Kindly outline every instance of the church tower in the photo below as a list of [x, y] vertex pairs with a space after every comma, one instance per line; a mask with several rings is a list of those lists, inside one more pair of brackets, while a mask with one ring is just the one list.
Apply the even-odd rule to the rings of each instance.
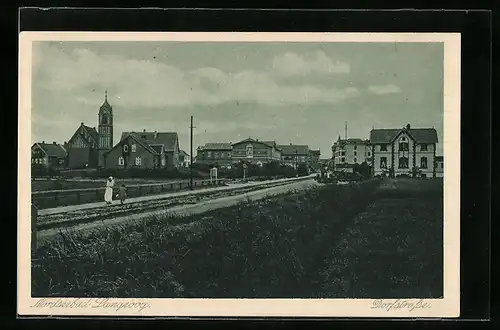
[[105, 99], [99, 110], [98, 119], [98, 132], [99, 136], [98, 149], [98, 167], [105, 167], [104, 159], [103, 155], [113, 147], [113, 114], [111, 105], [107, 102], [107, 91], [105, 91]]

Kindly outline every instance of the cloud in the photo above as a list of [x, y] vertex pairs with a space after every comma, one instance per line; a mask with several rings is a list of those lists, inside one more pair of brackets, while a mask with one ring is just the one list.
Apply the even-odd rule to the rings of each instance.
[[316, 51], [301, 55], [292, 52], [288, 52], [282, 55], [275, 57], [273, 61], [273, 69], [279, 74], [286, 76], [303, 76], [311, 73], [324, 75], [341, 74], [346, 74], [350, 73], [350, 66], [346, 63], [338, 61], [335, 62], [322, 51]]
[[[213, 106], [229, 102], [244, 102], [275, 106], [283, 106], [296, 104], [313, 105], [332, 104], [360, 95], [355, 87], [340, 88], [309, 84], [297, 85], [285, 85], [276, 81], [270, 72], [251, 70], [232, 73], [209, 67], [204, 67], [186, 71], [156, 60], [147, 60], [129, 59], [119, 56], [99, 55], [87, 49], [77, 49], [71, 52], [65, 52], [46, 44], [41, 44], [36, 49], [37, 56], [34, 64], [34, 85], [47, 93], [70, 93], [78, 101], [97, 106], [103, 98], [96, 98], [93, 92], [107, 90], [114, 106], [140, 109], [146, 107], [164, 108], [173, 107]], [[281, 74], [287, 75], [313, 73], [334, 73], [349, 72], [349, 67], [341, 63], [335, 63], [322, 52], [317, 52], [303, 57], [290, 53], [285, 54], [282, 61], [274, 68]]]
[[384, 95], [389, 94], [398, 93], [401, 91], [399, 87], [391, 84], [386, 84], [388, 85], [373, 85], [368, 87], [368, 92], [378, 95]]

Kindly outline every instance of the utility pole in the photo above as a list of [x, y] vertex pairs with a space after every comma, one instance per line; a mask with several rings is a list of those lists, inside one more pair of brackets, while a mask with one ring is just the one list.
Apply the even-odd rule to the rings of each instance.
[[298, 177], [298, 151], [299, 150], [295, 149], [295, 163], [296, 173], [296, 177]]
[[190, 188], [192, 191], [193, 187], [193, 129], [195, 128], [193, 125], [193, 116], [191, 116], [190, 125]]
[[348, 135], [347, 130], [347, 120], [345, 123], [345, 138], [346, 140]]

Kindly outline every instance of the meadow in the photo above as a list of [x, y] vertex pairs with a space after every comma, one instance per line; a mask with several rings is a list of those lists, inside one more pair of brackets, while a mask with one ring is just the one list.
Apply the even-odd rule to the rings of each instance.
[[326, 185], [318, 188], [238, 205], [191, 217], [153, 217], [146, 221], [96, 230], [91, 235], [61, 234], [55, 239], [32, 253], [32, 297], [134, 297], [289, 298], [293, 297], [314, 298], [352, 298], [423, 297], [430, 298], [442, 296], [443, 256], [442, 234], [443, 214], [442, 180], [387, 179], [382, 181], [373, 180], [342, 186]]

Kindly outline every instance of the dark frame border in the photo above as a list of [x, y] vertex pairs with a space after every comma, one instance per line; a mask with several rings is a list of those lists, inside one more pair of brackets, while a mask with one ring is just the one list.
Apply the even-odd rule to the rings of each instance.
[[[178, 31], [257, 31], [282, 32], [460, 32], [462, 36], [461, 72], [462, 76], [461, 92], [462, 152], [461, 169], [461, 319], [488, 319], [490, 314], [490, 243], [491, 121], [491, 58], [492, 18], [490, 11], [414, 11], [410, 10], [388, 11], [242, 10], [201, 10], [179, 9], [172, 10], [140, 9], [63, 9], [41, 10], [33, 8], [19, 10], [19, 31]], [[35, 325], [40, 321], [23, 321]], [[17, 140], [14, 144], [17, 156]], [[89, 325], [96, 322], [88, 320]], [[15, 276], [12, 284], [18, 280]]]

